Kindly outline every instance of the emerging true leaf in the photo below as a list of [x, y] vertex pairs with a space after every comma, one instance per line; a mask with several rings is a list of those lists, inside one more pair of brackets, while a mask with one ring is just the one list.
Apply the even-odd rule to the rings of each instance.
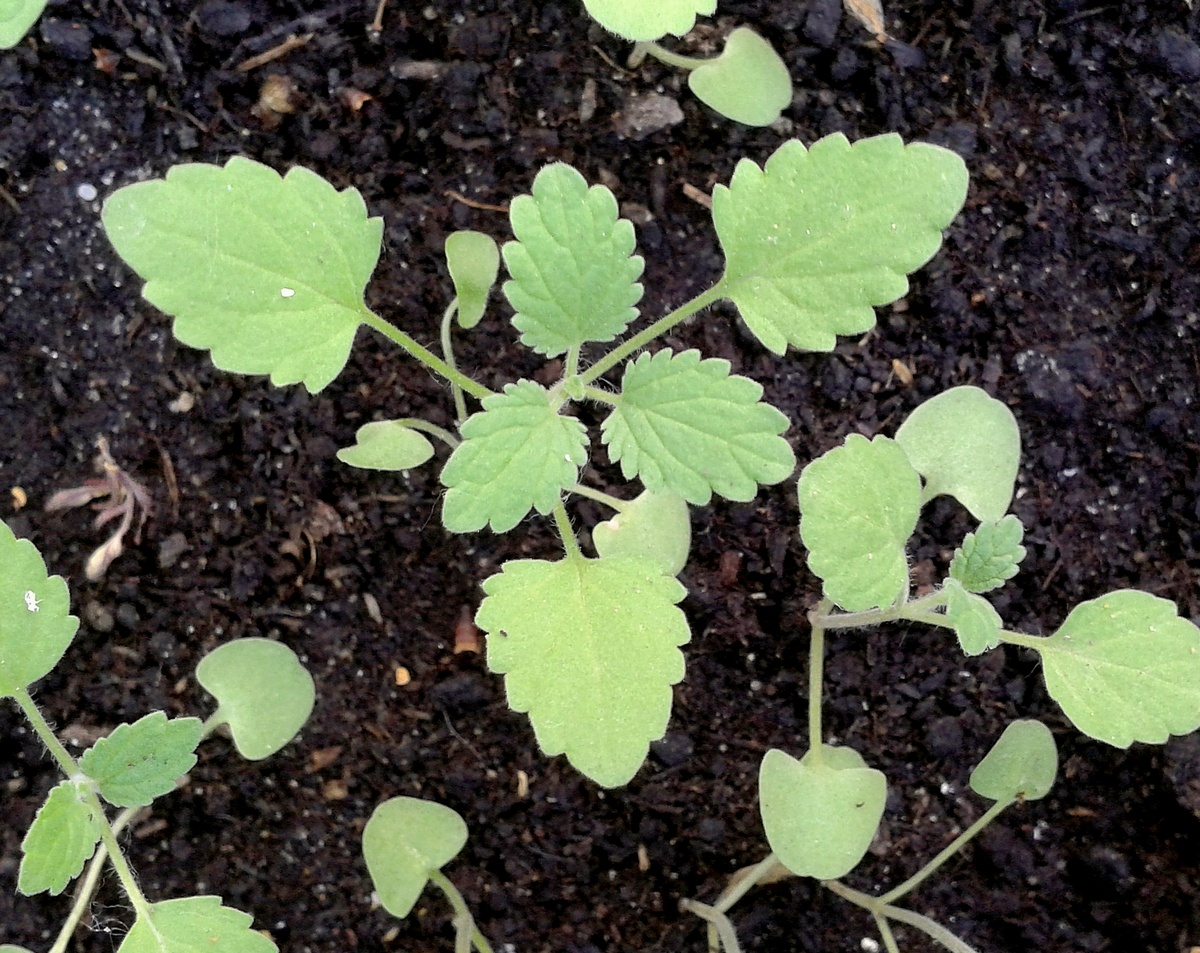
[[1010, 514], [998, 521], [981, 523], [975, 533], [969, 533], [955, 552], [950, 565], [950, 576], [960, 582], [967, 591], [982, 593], [997, 588], [1017, 573], [1019, 564], [1026, 554], [1026, 549], [1021, 545], [1024, 529], [1017, 516]]
[[382, 219], [368, 219], [362, 198], [354, 188], [340, 192], [310, 170], [295, 166], [283, 177], [270, 168], [243, 157], [233, 157], [222, 167], [204, 164], [176, 165], [161, 179], [137, 183], [118, 190], [104, 204], [102, 219], [107, 235], [122, 258], [146, 281], [143, 297], [175, 318], [174, 333], [184, 344], [211, 350], [214, 364], [225, 370], [248, 374], [270, 374], [275, 385], [303, 382], [312, 393], [323, 389], [344, 367], [358, 326], [368, 314], [363, 303], [363, 290], [377, 262], [382, 234]]
[[101, 795], [110, 803], [120, 807], [147, 806], [156, 798], [173, 790], [177, 780], [196, 763], [195, 750], [201, 740], [202, 724], [197, 718], [168, 719], [164, 712], [151, 713], [131, 724], [122, 724], [84, 753], [79, 766], [97, 785]]
[[744, 502], [753, 499], [759, 484], [772, 485], [791, 475], [796, 461], [788, 443], [780, 435], [790, 425], [785, 415], [761, 400], [762, 386], [747, 378], [730, 374], [730, 363], [722, 359], [702, 359], [695, 349], [676, 354], [663, 349], [652, 356], [645, 351], [626, 366], [615, 408], [602, 425], [603, 441], [627, 480], [638, 476], [648, 489], [670, 489], [695, 505], [707, 505], [713, 492], [732, 500]]
[[693, 28], [697, 14], [710, 15], [716, 10], [716, 0], [655, 0], [648, 2], [641, 0], [583, 0], [587, 11], [604, 28], [629, 41], [654, 41], [669, 33], [681, 37]]
[[510, 205], [510, 218], [517, 241], [504, 244], [503, 257], [512, 278], [502, 289], [516, 313], [512, 321], [525, 345], [551, 358], [585, 342], [608, 342], [620, 334], [637, 315], [636, 303], [641, 299], [642, 287], [638, 282], [644, 266], [642, 258], [633, 254], [636, 240], [631, 222], [618, 218], [618, 205], [611, 191], [600, 185], [589, 188], [583, 176], [569, 165], [558, 163], [545, 167], [535, 178], [532, 195], [517, 196]]
[[428, 461], [434, 454], [434, 447], [423, 434], [398, 420], [372, 421], [357, 430], [355, 445], [337, 450], [337, 458], [344, 463], [358, 468], [391, 471], [398, 471], [412, 469]]
[[1000, 738], [972, 773], [969, 783], [974, 792], [992, 800], [1004, 802], [1041, 799], [1049, 792], [1057, 775], [1058, 763], [1057, 747], [1050, 730], [1038, 720], [1017, 720], [1008, 725]]
[[488, 296], [497, 278], [499, 267], [500, 253], [495, 241], [488, 235], [475, 231], [457, 231], [448, 236], [445, 243], [445, 251], [449, 273], [454, 284], [457, 303], [457, 320], [464, 329], [473, 328], [481, 318], [485, 310]]
[[954, 629], [963, 652], [969, 656], [978, 655], [999, 645], [1002, 620], [994, 608], [981, 596], [968, 591], [955, 578], [949, 578], [945, 584], [947, 599], [945, 614], [947, 620]]
[[267, 936], [251, 928], [252, 918], [243, 912], [222, 905], [221, 898], [214, 896], [197, 896], [170, 900], [151, 904], [148, 921], [140, 916], [119, 947], [117, 953], [263, 953], [277, 953], [277, 947]]
[[23, 855], [18, 876], [18, 889], [27, 896], [46, 890], [55, 895], [61, 893], [69, 882], [79, 875], [101, 836], [100, 825], [103, 821], [97, 817], [83, 796], [84, 788], [76, 781], [64, 780], [51, 790], [22, 843]]
[[627, 784], [644, 761], [651, 741], [662, 738], [669, 718], [673, 686], [684, 677], [684, 661], [678, 648], [691, 638], [685, 618], [676, 605], [686, 593], [681, 585], [652, 562], [642, 558], [621, 556], [596, 559], [572, 558], [557, 562], [512, 560], [483, 584], [486, 595], [475, 621], [487, 634], [488, 668], [505, 676], [509, 707], [529, 714], [540, 747], [547, 756], [564, 753], [575, 768], [606, 788]]
[[906, 145], [894, 134], [862, 140], [852, 145], [839, 133], [818, 140], [808, 151], [795, 139], [781, 146], [761, 168], [747, 158], [738, 163], [729, 187], [717, 186], [713, 195], [713, 220], [726, 256], [726, 272], [719, 286], [736, 305], [750, 330], [770, 350], [781, 355], [789, 344], [811, 350], [831, 351], [839, 334], [858, 334], [875, 326], [874, 306], [892, 302], [908, 292], [907, 274], [927, 262], [941, 246], [941, 232], [957, 214], [965, 198], [968, 178], [963, 161], [951, 151], [925, 144]]
[[791, 104], [793, 93], [791, 79], [785, 64], [770, 43], [752, 30], [742, 27], [731, 32], [720, 56], [701, 65], [688, 74], [688, 87], [705, 104], [727, 118], [752, 126], [767, 126], [779, 119], [783, 110]]
[[47, 4], [47, 0], [0, 0], [0, 50], [12, 49], [22, 39], [39, 17]]
[[407, 797], [396, 797], [379, 804], [374, 810], [363, 831], [363, 853], [374, 888], [384, 909], [398, 918], [404, 918], [410, 913], [432, 873], [437, 871], [455, 857], [466, 843], [469, 831], [461, 816], [450, 808], [436, 802]]
[[670, 490], [646, 490], [609, 520], [599, 523], [592, 531], [593, 542], [600, 557], [622, 556], [641, 556], [651, 560], [669, 575], [678, 575], [686, 563], [691, 543], [690, 513], [685, 499]]

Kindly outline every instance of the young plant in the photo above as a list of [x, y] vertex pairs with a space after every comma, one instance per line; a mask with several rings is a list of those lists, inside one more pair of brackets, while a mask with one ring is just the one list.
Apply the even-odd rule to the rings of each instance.
[[[509, 276], [502, 289], [522, 343], [563, 368], [555, 384], [518, 379], [495, 393], [457, 368], [452, 349], [452, 318], [467, 327], [479, 319], [497, 265], [487, 238], [452, 238], [448, 246], [457, 295], [441, 318], [442, 357], [366, 307], [362, 295], [380, 251], [382, 228], [354, 189], [339, 191], [307, 169], [294, 168], [284, 176], [240, 156], [221, 166], [192, 164], [173, 167], [164, 178], [121, 188], [104, 203], [103, 226], [122, 258], [145, 279], [145, 298], [174, 317], [174, 332], [183, 343], [210, 350], [216, 366], [320, 391], [342, 371], [360, 325], [374, 329], [449, 381], [455, 394], [458, 434], [410, 417], [368, 424], [339, 456], [348, 463], [381, 470], [415, 466], [431, 455], [430, 435], [452, 449], [442, 470], [444, 526], [454, 533], [512, 530], [533, 511], [551, 518], [562, 540], [563, 559], [513, 559], [486, 582], [476, 624], [488, 633], [487, 665], [505, 678], [509, 705], [530, 716], [539, 745], [549, 755], [564, 753], [575, 767], [605, 787], [627, 783], [666, 727], [690, 632], [678, 604], [686, 594], [676, 578], [688, 548], [687, 504], [706, 505], [714, 495], [749, 502], [760, 485], [782, 482], [795, 468], [784, 415], [763, 401], [761, 386], [695, 351], [634, 354], [719, 299], [732, 300], [752, 334], [770, 350], [832, 350], [838, 334], [860, 334], [875, 325], [874, 307], [906, 293], [906, 274], [930, 260], [966, 195], [967, 177], [962, 161], [949, 151], [888, 135], [852, 143], [835, 134], [806, 149], [796, 140], [781, 146], [762, 167], [745, 159], [713, 197], [713, 221], [725, 255], [725, 272], [712, 286], [619, 344], [609, 346], [637, 319], [642, 267], [631, 222], [619, 218], [615, 196], [563, 163], [548, 165], [509, 210], [514, 237], [501, 251]], [[588, 461], [589, 434], [571, 410], [586, 402], [607, 410], [598, 435], [626, 480], [643, 487], [622, 500], [580, 480]], [[572, 493], [599, 501], [617, 513], [594, 537], [598, 557], [585, 557], [563, 501]], [[619, 368], [619, 381], [601, 380]]]

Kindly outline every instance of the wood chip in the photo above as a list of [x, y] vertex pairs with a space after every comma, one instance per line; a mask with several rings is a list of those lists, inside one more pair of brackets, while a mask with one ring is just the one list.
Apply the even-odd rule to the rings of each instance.
[[868, 30], [874, 34], [877, 40], [881, 43], [885, 42], [888, 38], [885, 26], [883, 10], [879, 0], [843, 0], [844, 7], [853, 16]]
[[402, 687], [408, 685], [411, 681], [411, 675], [408, 669], [402, 666], [397, 666], [394, 673], [395, 685]]
[[[309, 33], [301, 36], [289, 35], [283, 42], [259, 55], [249, 58], [236, 66], [234, 71], [246, 73], [282, 57], [294, 49], [304, 46], [313, 39], [315, 34]], [[129, 51], [125, 51], [128, 56]]]
[[710, 211], [712, 210], [712, 199], [709, 194], [694, 186], [686, 182], [682, 186], [682, 192], [688, 198]]
[[529, 779], [527, 773], [523, 770], [517, 770], [517, 795], [518, 799], [524, 799], [528, 797], [529, 793]]
[[13, 510], [21, 510], [28, 502], [28, 498], [26, 492], [21, 486], [13, 486], [10, 490], [12, 500]]
[[914, 380], [914, 376], [912, 372], [904, 362], [898, 359], [892, 359], [892, 370], [898, 380], [906, 387], [912, 386]]
[[383, 620], [382, 614], [377, 600], [371, 593], [364, 593], [362, 597], [364, 605], [369, 616], [375, 623], [382, 624]]
[[342, 746], [332, 746], [313, 751], [310, 755], [310, 772], [316, 772], [325, 769], [334, 763], [342, 753]]

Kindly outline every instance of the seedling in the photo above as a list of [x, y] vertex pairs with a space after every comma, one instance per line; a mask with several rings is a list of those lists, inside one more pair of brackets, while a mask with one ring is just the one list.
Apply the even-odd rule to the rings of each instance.
[[47, 0], [0, 0], [0, 49], [10, 49], [16, 46], [32, 27], [47, 5]]

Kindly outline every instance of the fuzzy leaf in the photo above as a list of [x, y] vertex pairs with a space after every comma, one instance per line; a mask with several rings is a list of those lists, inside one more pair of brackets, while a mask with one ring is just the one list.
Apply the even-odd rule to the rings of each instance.
[[46, 6], [48, 0], [0, 0], [0, 50], [10, 49], [16, 46], [34, 24]]
[[363, 853], [373, 885], [385, 910], [400, 919], [408, 916], [428, 881], [430, 874], [439, 870], [459, 853], [467, 841], [468, 831], [465, 822], [457, 812], [439, 803], [408, 797], [395, 797], [380, 804], [375, 808], [363, 831]]
[[266, 935], [251, 929], [252, 918], [243, 912], [222, 905], [221, 898], [214, 896], [198, 896], [164, 901], [150, 905], [149, 921], [139, 917], [119, 947], [117, 953], [253, 953], [277, 953], [277, 947]]
[[1002, 619], [991, 604], [981, 596], [968, 591], [955, 579], [951, 578], [946, 581], [945, 587], [948, 597], [945, 614], [947, 620], [953, 627], [963, 651], [968, 656], [978, 655], [999, 645]]
[[368, 218], [362, 198], [354, 188], [340, 191], [308, 169], [295, 167], [283, 177], [265, 165], [236, 156], [223, 165], [187, 164], [172, 166], [165, 178], [138, 183], [120, 189], [106, 200], [101, 218], [107, 235], [122, 258], [145, 280], [144, 298], [175, 318], [174, 333], [184, 344], [211, 350], [214, 364], [224, 370], [247, 374], [269, 374], [274, 385], [302, 382], [313, 393], [325, 388], [344, 367], [359, 324], [368, 316], [362, 295], [379, 256], [383, 220]]
[[890, 303], [908, 292], [907, 274], [927, 262], [941, 245], [941, 232], [960, 210], [966, 194], [967, 174], [962, 160], [951, 151], [925, 144], [906, 145], [894, 134], [862, 140], [852, 145], [839, 133], [818, 140], [808, 151], [796, 140], [783, 144], [761, 168], [747, 158], [738, 163], [729, 187], [717, 186], [713, 195], [713, 220], [726, 256], [726, 272], [719, 287], [734, 301], [751, 332], [770, 350], [781, 355], [789, 344], [810, 350], [831, 351], [839, 334], [858, 334], [875, 326], [874, 306]]
[[950, 565], [950, 577], [959, 581], [967, 591], [982, 593], [999, 587], [1017, 573], [1019, 564], [1027, 552], [1021, 544], [1024, 531], [1022, 524], [1016, 516], [1009, 514], [998, 521], [981, 523], [975, 533], [969, 533], [955, 552]]
[[787, 441], [779, 436], [790, 425], [784, 414], [761, 400], [762, 386], [747, 378], [730, 374], [730, 363], [722, 359], [701, 360], [696, 349], [678, 354], [663, 349], [652, 356], [644, 352], [627, 365], [615, 409], [603, 423], [603, 439], [614, 462], [619, 461], [625, 479], [639, 478], [648, 489], [670, 489], [696, 505], [708, 504], [713, 492], [742, 503], [753, 499], [759, 484], [774, 484], [788, 477], [795, 468], [795, 457]]
[[798, 486], [801, 516], [800, 535], [809, 552], [808, 566], [824, 583], [825, 596], [847, 611], [858, 611], [890, 605], [904, 592], [908, 571], [905, 546], [915, 527], [920, 509], [920, 480], [903, 451], [893, 440], [880, 436], [870, 440], [852, 433], [841, 447], [834, 448], [804, 468]]
[[497, 534], [513, 529], [533, 508], [544, 515], [549, 513], [560, 499], [562, 490], [575, 484], [579, 469], [587, 462], [586, 433], [582, 424], [573, 417], [560, 415], [551, 405], [548, 391], [530, 380], [506, 385], [503, 394], [490, 396], [483, 401], [484, 410], [471, 416], [460, 429], [464, 440], [451, 456], [441, 474], [441, 481], [449, 489], [444, 499], [443, 523], [451, 532], [462, 533], [478, 530], [489, 523]]
[[601, 557], [625, 556], [640, 556], [649, 559], [669, 575], [678, 575], [686, 564], [691, 542], [690, 512], [686, 502], [681, 496], [668, 490], [652, 491], [647, 489], [609, 520], [597, 524], [592, 533], [594, 546]]
[[97, 785], [100, 795], [117, 807], [147, 806], [156, 798], [173, 790], [176, 781], [196, 763], [195, 750], [201, 740], [202, 724], [197, 718], [180, 718], [169, 720], [164, 712], [156, 711], [131, 724], [120, 725], [86, 752], [80, 760], [80, 767]]
[[684, 661], [678, 648], [691, 638], [684, 615], [676, 606], [686, 593], [682, 586], [648, 560], [624, 556], [596, 559], [572, 558], [557, 562], [516, 559], [484, 583], [485, 597], [475, 621], [487, 634], [488, 667], [505, 677], [509, 707], [529, 714], [541, 750], [549, 756], [564, 753], [575, 768], [605, 788], [627, 784], [644, 761], [651, 742], [663, 736], [670, 714], [673, 686], [684, 677]]
[[770, 43], [751, 29], [740, 27], [731, 32], [720, 55], [688, 73], [688, 87], [705, 104], [727, 118], [752, 126], [767, 126], [779, 119], [784, 109], [791, 104], [793, 94], [792, 83], [786, 65]]
[[22, 856], [17, 887], [25, 896], [45, 891], [57, 896], [82, 870], [84, 865], [93, 854], [101, 835], [101, 823], [83, 797], [80, 785], [73, 780], [64, 780], [52, 789], [22, 842]]
[[621, 334], [638, 313], [634, 306], [643, 294], [638, 280], [645, 266], [641, 257], [632, 254], [636, 245], [633, 224], [618, 217], [618, 205], [611, 191], [600, 185], [589, 187], [581, 174], [566, 164], [558, 163], [545, 167], [535, 178], [532, 195], [517, 196], [510, 205], [510, 218], [517, 241], [504, 244], [503, 256], [511, 278], [502, 289], [516, 313], [512, 319], [525, 345], [546, 356], [555, 356], [583, 343], [609, 341]]
[[480, 320], [485, 310], [487, 299], [498, 275], [500, 255], [496, 242], [488, 235], [475, 231], [457, 231], [448, 236], [445, 243], [445, 252], [449, 271], [454, 284], [457, 301], [457, 321], [465, 329], [473, 328]]
[[1053, 736], [1045, 724], [1035, 720], [1018, 720], [1010, 723], [999, 739], [972, 773], [969, 782], [972, 789], [980, 795], [995, 801], [1037, 800], [1045, 796], [1053, 785], [1058, 770], [1058, 752]]
[[434, 447], [423, 434], [398, 420], [372, 421], [356, 430], [355, 445], [337, 450], [337, 458], [344, 463], [357, 468], [392, 471], [413, 469], [428, 461], [434, 454]]
[[607, 30], [629, 41], [647, 41], [656, 40], [669, 33], [679, 37], [687, 33], [694, 27], [696, 15], [713, 15], [717, 0], [654, 0], [650, 3], [643, 0], [584, 0], [584, 4], [591, 17]]

